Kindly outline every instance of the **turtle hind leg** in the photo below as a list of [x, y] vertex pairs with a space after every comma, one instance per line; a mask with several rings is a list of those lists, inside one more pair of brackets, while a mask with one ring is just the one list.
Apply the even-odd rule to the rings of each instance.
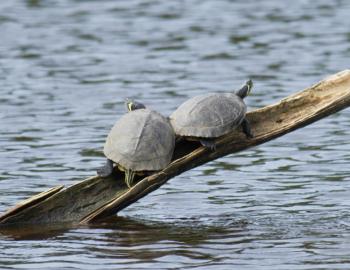
[[135, 174], [132, 170], [127, 169], [126, 171], [125, 169], [125, 182], [129, 189], [130, 187], [131, 189], [131, 186], [133, 182]]
[[216, 145], [215, 140], [205, 139], [201, 139], [199, 140], [203, 147], [204, 146], [206, 148], [211, 149], [209, 150], [215, 151], [216, 149]]
[[113, 161], [109, 159], [108, 158], [106, 164], [102, 167], [98, 169], [97, 168], [97, 172], [98, 176], [103, 177], [107, 177], [111, 175], [113, 171]]
[[241, 127], [242, 125], [243, 132], [245, 133], [246, 137], [250, 139], [254, 137], [253, 132], [252, 134], [251, 127], [249, 121], [245, 118], [242, 122]]

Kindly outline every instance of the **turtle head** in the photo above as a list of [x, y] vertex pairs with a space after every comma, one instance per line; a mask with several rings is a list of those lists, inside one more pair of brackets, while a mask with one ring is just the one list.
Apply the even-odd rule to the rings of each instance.
[[248, 80], [237, 92], [236, 90], [236, 95], [242, 98], [243, 99], [250, 94], [250, 92], [253, 86], [253, 84], [252, 80]]
[[129, 112], [132, 111], [139, 109], [144, 109], [146, 108], [144, 104], [140, 103], [130, 99], [126, 99], [126, 105], [127, 109]]

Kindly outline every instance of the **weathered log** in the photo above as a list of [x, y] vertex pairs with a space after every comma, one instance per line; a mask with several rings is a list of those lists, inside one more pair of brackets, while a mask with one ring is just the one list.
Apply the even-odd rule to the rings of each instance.
[[55, 187], [48, 190], [35, 195], [19, 203], [12, 208], [11, 208], [2, 215], [0, 216], [1, 220], [20, 212], [29, 207], [35, 205], [44, 200], [50, 197], [65, 187], [61, 185], [56, 187]]
[[102, 179], [97, 176], [91, 177], [77, 184], [54, 193], [34, 203], [27, 205], [22, 203], [20, 208], [13, 212], [9, 211], [0, 218], [0, 223], [5, 225], [27, 223], [31, 224], [40, 223], [53, 223], [68, 222], [78, 224], [93, 222], [115, 214], [121, 210], [164, 184], [173, 177], [183, 172], [213, 160], [266, 142], [309, 124], [338, 111], [350, 106], [350, 70], [346, 70], [332, 76], [305, 90], [290, 96], [277, 103], [248, 113], [247, 117], [251, 123], [252, 130], [255, 135], [253, 139], [246, 139], [242, 132], [234, 131], [216, 140], [217, 146], [216, 151], [210, 151], [194, 142], [183, 142], [177, 145], [172, 163], [163, 170], [159, 172], [141, 179], [129, 190], [124, 184], [123, 174], [117, 171], [110, 178]]

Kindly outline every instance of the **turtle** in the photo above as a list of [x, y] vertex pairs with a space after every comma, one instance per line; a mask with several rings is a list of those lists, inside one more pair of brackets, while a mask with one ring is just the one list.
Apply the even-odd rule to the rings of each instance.
[[131, 100], [127, 100], [126, 105], [128, 112], [119, 119], [112, 128], [107, 137], [104, 147], [104, 154], [107, 158], [106, 164], [97, 170], [97, 174], [102, 177], [107, 177], [111, 175], [115, 164], [120, 170], [125, 172], [125, 182], [129, 189], [132, 185], [135, 174], [144, 174], [148, 172], [163, 170], [170, 162], [173, 154], [175, 143], [175, 134], [168, 119], [156, 111], [148, 109], [144, 104]]
[[215, 139], [226, 134], [239, 126], [241, 126], [247, 138], [253, 138], [253, 133], [252, 133], [249, 121], [245, 118], [247, 107], [243, 100], [251, 91], [253, 84], [252, 80], [248, 80], [238, 91], [226, 93], [210, 93], [193, 97], [181, 104], [169, 117], [177, 138], [183, 138], [189, 140], [198, 140], [203, 146], [212, 150], [216, 150]]

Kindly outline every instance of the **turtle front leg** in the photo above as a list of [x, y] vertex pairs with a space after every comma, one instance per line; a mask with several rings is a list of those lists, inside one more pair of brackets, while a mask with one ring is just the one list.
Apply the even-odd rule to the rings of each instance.
[[200, 142], [202, 145], [203, 146], [210, 149], [210, 150], [215, 151], [216, 149], [216, 145], [215, 140], [205, 139], [200, 139]]
[[130, 187], [131, 189], [131, 186], [133, 182], [135, 174], [132, 170], [127, 169], [126, 171], [125, 169], [125, 182], [129, 189]]
[[252, 134], [251, 127], [249, 122], [245, 117], [241, 124], [244, 134], [245, 132], [246, 137], [250, 139], [254, 137], [253, 132]]
[[103, 177], [107, 177], [111, 175], [113, 171], [113, 161], [109, 159], [108, 158], [106, 164], [102, 167], [98, 169], [97, 168], [97, 172], [98, 176]]

